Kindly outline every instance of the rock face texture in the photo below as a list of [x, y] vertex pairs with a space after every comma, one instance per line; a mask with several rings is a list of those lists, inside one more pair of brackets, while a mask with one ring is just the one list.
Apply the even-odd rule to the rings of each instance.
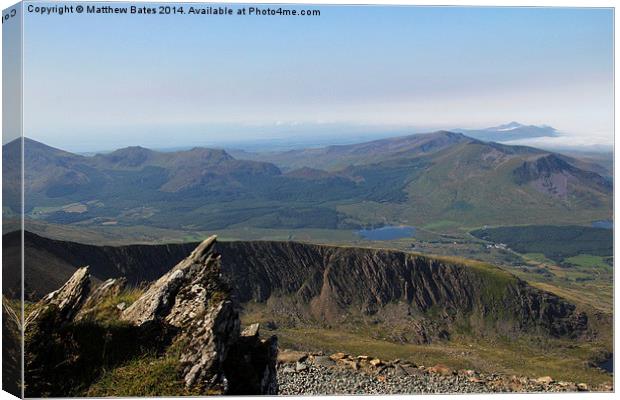
[[[394, 251], [314, 245], [291, 242], [256, 241], [252, 242], [220, 242], [216, 248], [221, 254], [222, 272], [228, 281], [233, 282], [232, 294], [240, 304], [261, 305], [266, 314], [273, 315], [275, 324], [300, 325], [310, 324], [322, 326], [346, 323], [350, 317], [390, 326], [394, 340], [423, 343], [448, 337], [455, 322], [462, 322], [477, 334], [482, 332], [508, 334], [532, 333], [556, 336], [580, 336], [588, 327], [588, 318], [570, 303], [554, 295], [532, 287], [503, 270], [491, 266], [463, 265], [459, 261], [438, 259]], [[69, 252], [71, 262], [95, 266], [101, 280], [126, 275], [130, 285], [148, 277], [154, 281], [169, 271], [169, 266], [181, 262], [198, 244], [180, 244], [141, 246], [101, 247], [51, 240], [28, 233], [25, 240], [30, 247], [43, 249], [47, 258], [61, 259]], [[158, 303], [149, 306], [146, 301], [140, 306], [152, 311], [139, 318], [150, 318], [161, 311], [165, 313], [174, 306], [172, 296], [163, 296]], [[175, 286], [186, 278], [167, 275], [166, 286], [157, 290], [176, 292]], [[177, 319], [176, 312], [170, 312], [170, 318]]]
[[274, 336], [262, 341], [259, 336], [259, 324], [254, 324], [244, 330], [235, 344], [230, 350], [227, 358], [224, 363], [224, 370], [229, 378], [229, 383], [228, 393], [232, 395], [246, 395], [254, 393], [279, 394], [279, 386], [277, 378], [276, 363], [278, 355], [278, 339]]
[[229, 289], [220, 276], [220, 256], [213, 251], [216, 237], [210, 237], [199, 245], [188, 257], [151, 285], [144, 295], [123, 312], [122, 318], [139, 326], [160, 323], [164, 323], [180, 329], [177, 340], [183, 341], [183, 348], [180, 358], [183, 370], [183, 378], [187, 386], [199, 384], [206, 386], [210, 390], [227, 391], [227, 379], [221, 372], [229, 349], [239, 335], [239, 318], [232, 302], [228, 297]]
[[69, 280], [59, 289], [50, 293], [37, 303], [34, 310], [28, 316], [25, 321], [25, 329], [28, 330], [29, 326], [40, 323], [42, 318], [47, 314], [53, 313], [56, 323], [63, 324], [72, 321], [79, 311], [83, 303], [86, 299], [90, 290], [90, 278], [89, 267], [84, 267], [77, 270]]
[[[169, 347], [178, 348], [178, 372], [186, 387], [201, 393], [272, 394], [277, 394], [278, 388], [275, 370], [277, 355], [277, 341], [275, 337], [265, 340], [259, 338], [257, 325], [241, 334], [238, 310], [230, 296], [230, 288], [222, 278], [220, 255], [214, 251], [216, 239], [212, 237], [198, 245], [192, 253], [154, 283], [131, 305], [122, 312], [119, 327], [99, 327], [95, 320], [81, 318], [103, 301], [120, 293], [125, 283], [124, 279], [108, 280], [95, 289], [88, 298], [90, 286], [88, 268], [79, 269], [60, 289], [44, 297], [27, 320], [26, 339], [27, 385], [27, 394], [34, 396], [56, 396], [68, 394], [53, 386], [57, 378], [49, 374], [63, 357], [71, 357], [69, 364], [73, 364], [73, 369], [64, 373], [68, 375], [81, 373], [74, 370], [84, 363], [125, 363], [128, 356], [143, 344], [165, 351]], [[82, 341], [87, 334], [94, 335], [94, 340], [110, 338], [108, 346], [125, 345], [132, 349], [126, 356], [123, 351], [119, 360], [100, 359], [101, 347], [93, 345], [96, 356], [87, 353], [88, 347]], [[44, 350], [51, 347], [53, 356]], [[88, 371], [94, 377], [98, 371]]]
[[[240, 335], [239, 315], [230, 296], [230, 288], [221, 275], [221, 256], [214, 251], [216, 240], [214, 235], [203, 242], [186, 258], [150, 286], [147, 292], [122, 313], [122, 318], [139, 326], [161, 323], [175, 327], [179, 332], [175, 340], [183, 344], [180, 359], [183, 379], [188, 387], [198, 385], [212, 392], [244, 394], [277, 394], [277, 378], [275, 372], [277, 353], [277, 341], [274, 337], [264, 342], [259, 339], [257, 326]], [[253, 378], [248, 380], [243, 379], [246, 375]]]
[[330, 325], [342, 324], [355, 317], [391, 326], [395, 341], [426, 342], [447, 337], [456, 322], [468, 325], [475, 332], [497, 332], [506, 334], [535, 333], [556, 336], [580, 336], [587, 328], [587, 316], [577, 311], [575, 306], [550, 293], [539, 290], [501, 269], [480, 263], [462, 264], [458, 261], [437, 259], [395, 251], [313, 245], [290, 242], [227, 242], [219, 246], [223, 259], [223, 273], [236, 283], [235, 294], [242, 303], [261, 303], [266, 306], [268, 315], [286, 315], [275, 322], [297, 324], [316, 323]]

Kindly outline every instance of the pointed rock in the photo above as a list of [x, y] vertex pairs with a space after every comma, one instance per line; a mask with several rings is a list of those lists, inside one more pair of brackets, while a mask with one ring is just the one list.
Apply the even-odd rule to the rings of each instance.
[[25, 328], [39, 320], [48, 311], [54, 310], [54, 314], [55, 323], [62, 324], [72, 321], [79, 311], [90, 290], [90, 279], [89, 266], [78, 269], [66, 283], [62, 287], [55, 291], [48, 294], [34, 306], [34, 309], [27, 318], [25, 322]]
[[[121, 318], [139, 326], [151, 322], [167, 320], [170, 324], [180, 327], [194, 318], [203, 311], [207, 300], [207, 291], [215, 292], [221, 284], [219, 274], [219, 255], [215, 254], [213, 250], [216, 240], [216, 236], [211, 236], [200, 244], [187, 258], [183, 260], [149, 287], [146, 293], [124, 311]], [[215, 282], [208, 282], [208, 278], [216, 278]]]
[[[181, 344], [183, 349], [179, 359], [181, 367], [181, 374], [187, 387], [199, 386], [212, 393], [228, 393], [231, 388], [236, 387], [236, 370], [242, 368], [239, 363], [256, 353], [262, 356], [255, 362], [262, 362], [260, 370], [246, 373], [262, 377], [272, 364], [274, 372], [277, 352], [272, 357], [268, 350], [260, 350], [258, 333], [245, 337], [240, 335], [240, 325], [239, 316], [230, 296], [230, 289], [221, 276], [221, 258], [214, 250], [217, 237], [213, 236], [202, 242], [186, 259], [180, 262], [169, 272], [153, 283], [145, 293], [122, 313], [122, 318], [139, 326], [150, 324], [161, 324], [176, 327], [179, 332], [175, 338], [176, 342]], [[264, 385], [246, 383], [244, 387], [252, 387], [252, 394], [266, 394], [259, 391], [268, 388], [270, 384]], [[236, 355], [243, 354], [243, 357], [235, 357], [236, 362], [228, 358], [231, 348]], [[228, 369], [223, 368], [226, 361], [229, 365]]]

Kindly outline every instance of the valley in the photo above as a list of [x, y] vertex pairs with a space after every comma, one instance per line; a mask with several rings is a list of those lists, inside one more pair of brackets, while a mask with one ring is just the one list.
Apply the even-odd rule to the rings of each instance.
[[[264, 333], [279, 337], [280, 347], [311, 352], [371, 353], [384, 359], [400, 359], [418, 365], [447, 365], [453, 369], [533, 377], [551, 375], [557, 380], [607, 387], [612, 375], [596, 366], [612, 355], [613, 275], [613, 179], [606, 168], [588, 159], [526, 147], [487, 142], [453, 132], [443, 131], [345, 145], [256, 153], [203, 148], [167, 152], [131, 147], [85, 157], [25, 139], [25, 294], [28, 309], [45, 294], [54, 291], [74, 275], [78, 266], [89, 265], [90, 280], [97, 287], [109, 279], [125, 278], [129, 288], [118, 300], [128, 306], [145, 293], [145, 289], [187, 256], [206, 237], [217, 234], [223, 274], [230, 283], [244, 326], [259, 322]], [[19, 228], [19, 202], [11, 194], [18, 177], [10, 174], [17, 161], [4, 151], [6, 201], [3, 210], [5, 233]], [[6, 268], [3, 272], [3, 293], [14, 293], [22, 276]], [[14, 232], [3, 235], [6, 257], [18, 257], [19, 236]], [[139, 361], [113, 373], [137, 374], [143, 366]], [[109, 376], [90, 389], [92, 394], [107, 393]], [[155, 359], [164, 369], [170, 367], [170, 359]], [[520, 134], [539, 134], [525, 126]], [[102, 309], [103, 318], [118, 311]]]
[[[188, 232], [229, 231], [252, 238], [252, 230], [321, 230], [348, 231], [392, 225], [409, 225], [443, 233], [458, 230], [464, 226], [473, 227], [524, 224], [589, 224], [593, 221], [611, 219], [612, 180], [593, 164], [572, 157], [523, 146], [511, 146], [477, 140], [458, 133], [442, 131], [357, 144], [271, 153], [245, 153], [234, 157], [225, 150], [201, 148], [174, 152], [159, 152], [139, 147], [131, 147], [93, 156], [76, 155], [27, 139], [24, 146], [27, 218], [48, 223], [100, 229], [112, 226], [130, 231], [137, 226]], [[17, 199], [11, 203], [12, 182], [18, 182], [12, 171], [17, 171], [17, 159], [11, 158], [16, 142], [6, 144], [4, 164], [8, 176], [4, 191], [8, 202], [2, 211], [7, 219], [19, 210]]]

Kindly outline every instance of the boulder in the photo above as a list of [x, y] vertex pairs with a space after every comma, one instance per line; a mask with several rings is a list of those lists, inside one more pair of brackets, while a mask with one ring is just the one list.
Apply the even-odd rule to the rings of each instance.
[[257, 394], [270, 395], [277, 395], [278, 393], [276, 362], [278, 354], [278, 344], [276, 335], [266, 339], [261, 339], [257, 336], [240, 336], [240, 338], [233, 344], [229, 350], [228, 355], [224, 363], [224, 372], [228, 382], [226, 394], [235, 395], [253, 395]]
[[299, 372], [304, 371], [308, 369], [308, 365], [303, 362], [299, 362], [299, 360], [296, 364], [295, 368], [296, 372]]
[[327, 356], [314, 356], [312, 360], [313, 364], [314, 364], [318, 366], [329, 367], [336, 365], [336, 363], [334, 360]]
[[442, 364], [438, 364], [434, 366], [430, 368], [429, 367], [429, 372], [438, 374], [446, 376], [454, 374], [452, 370], [446, 366]]
[[379, 367], [383, 365], [384, 364], [380, 359], [374, 358], [369, 361], [370, 365], [374, 367]]
[[241, 332], [241, 336], [246, 337], [258, 337], [259, 335], [260, 325], [258, 322], [247, 327]]
[[553, 378], [552, 378], [549, 376], [544, 376], [536, 379], [535, 380], [536, 383], [542, 385], [548, 385], [554, 382]]
[[328, 356], [334, 361], [345, 359], [347, 356], [348, 355], [342, 352], [338, 352]]
[[358, 362], [355, 360], [346, 359], [342, 359], [338, 361], [340, 362], [339, 363], [344, 366], [350, 368], [354, 370], [358, 370], [360, 366]]

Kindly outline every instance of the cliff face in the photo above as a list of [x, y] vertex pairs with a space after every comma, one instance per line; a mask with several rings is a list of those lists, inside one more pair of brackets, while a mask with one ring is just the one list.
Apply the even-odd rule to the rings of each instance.
[[[457, 329], [474, 333], [507, 334], [530, 333], [558, 336], [578, 336], [587, 328], [587, 316], [575, 310], [575, 306], [554, 295], [534, 288], [501, 269], [479, 263], [433, 258], [393, 251], [312, 245], [292, 242], [219, 242], [216, 248], [222, 256], [222, 270], [240, 303], [257, 308], [278, 325], [308, 325], [329, 326], [347, 324], [382, 326], [392, 332], [395, 339], [418, 342], [426, 342], [449, 336]], [[98, 279], [125, 276], [130, 284], [155, 280], [189, 253], [197, 244], [102, 247], [55, 241], [28, 234], [25, 239], [33, 259], [43, 259], [42, 251], [48, 259], [66, 260], [64, 267], [90, 264], [92, 273]], [[29, 271], [35, 271], [26, 253], [26, 286], [29, 287]], [[46, 288], [43, 293], [56, 288]]]
[[221, 244], [224, 271], [234, 284], [237, 296], [244, 303], [265, 303], [268, 314], [273, 315], [283, 323], [347, 324], [356, 321], [387, 324], [398, 336], [409, 341], [425, 342], [450, 335], [456, 324], [477, 332], [495, 332], [505, 334], [524, 332], [548, 334], [554, 336], [577, 336], [587, 328], [587, 315], [575, 311], [575, 306], [552, 294], [534, 288], [501, 269], [479, 263], [462, 264], [458, 261], [437, 259], [394, 251], [309, 245], [289, 242], [230, 242]]

